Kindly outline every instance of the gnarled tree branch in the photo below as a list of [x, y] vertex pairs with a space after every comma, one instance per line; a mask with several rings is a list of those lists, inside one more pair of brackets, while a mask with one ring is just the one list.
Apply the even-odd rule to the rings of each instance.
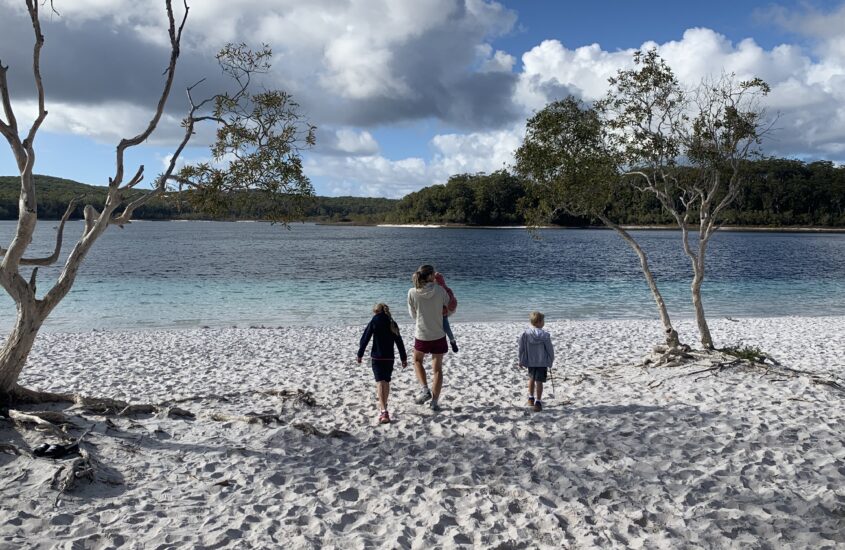
[[180, 54], [180, 44], [182, 32], [188, 15], [189, 8], [185, 0], [184, 5], [184, 14], [177, 30], [171, 0], [166, 0], [166, 6], [168, 21], [168, 33], [170, 38], [171, 52], [169, 64], [165, 72], [166, 78], [164, 88], [158, 102], [155, 113], [145, 129], [134, 137], [121, 140], [116, 151], [116, 172], [110, 183], [110, 188], [114, 189], [121, 185], [124, 174], [124, 154], [128, 148], [139, 145], [149, 137], [157, 126], [162, 116], [173, 83], [177, 61]]
[[[60, 255], [63, 242], [63, 236], [64, 226], [75, 208], [78, 198], [75, 198], [70, 201], [66, 210], [60, 221], [57, 231], [56, 243], [54, 251], [50, 256], [42, 258], [30, 258], [32, 259], [22, 258], [19, 265], [40, 266], [46, 266], [54, 264], [58, 259]], [[0, 254], [5, 254], [6, 250], [0, 247]]]

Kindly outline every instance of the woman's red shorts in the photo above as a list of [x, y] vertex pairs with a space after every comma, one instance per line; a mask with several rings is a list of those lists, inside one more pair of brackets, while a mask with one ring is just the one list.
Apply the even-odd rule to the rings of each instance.
[[428, 341], [415, 339], [414, 344], [414, 349], [425, 354], [446, 354], [448, 351], [448, 346], [446, 337], [445, 336], [439, 339]]

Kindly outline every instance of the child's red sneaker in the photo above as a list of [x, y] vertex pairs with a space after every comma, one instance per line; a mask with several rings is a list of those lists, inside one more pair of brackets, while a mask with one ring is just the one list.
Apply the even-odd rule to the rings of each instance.
[[382, 411], [379, 417], [378, 422], [382, 424], [390, 423], [391, 421], [388, 410], [383, 410], [385, 411]]

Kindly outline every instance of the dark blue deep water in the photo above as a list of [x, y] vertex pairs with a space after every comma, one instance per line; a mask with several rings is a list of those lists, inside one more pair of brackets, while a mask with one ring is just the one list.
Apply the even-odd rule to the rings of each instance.
[[[411, 274], [420, 263], [431, 263], [444, 273], [460, 302], [454, 321], [523, 320], [530, 309], [544, 310], [550, 318], [655, 318], [654, 305], [633, 252], [612, 230], [542, 230], [536, 240], [523, 229], [410, 228], [293, 225], [291, 230], [262, 223], [189, 222], [136, 222], [123, 229], [111, 228], [99, 241], [85, 263], [74, 289], [48, 320], [46, 329], [75, 331], [88, 329], [360, 323], [366, 320], [373, 302], [385, 301], [403, 318]], [[712, 316], [845, 315], [845, 234], [720, 232], [712, 238], [704, 294], [706, 311]], [[672, 231], [637, 231], [633, 233], [647, 251], [660, 286], [675, 318], [692, 316], [689, 295], [690, 266], [680, 247], [680, 233]], [[41, 222], [32, 254], [51, 250], [56, 222]], [[5, 294], [0, 297], [0, 330], [7, 331], [14, 316], [14, 305]], [[39, 270], [39, 289], [42, 294], [59, 273], [59, 266]], [[65, 256], [82, 228], [76, 221], [66, 229]], [[7, 246], [16, 222], [0, 222], [0, 243]]]

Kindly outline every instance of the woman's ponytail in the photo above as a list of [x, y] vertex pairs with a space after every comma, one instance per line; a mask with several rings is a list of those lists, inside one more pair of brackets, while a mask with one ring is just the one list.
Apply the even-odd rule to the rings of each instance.
[[415, 288], [420, 289], [424, 287], [429, 281], [429, 278], [433, 275], [435, 271], [433, 266], [426, 264], [419, 266], [417, 271], [413, 274], [412, 279]]

